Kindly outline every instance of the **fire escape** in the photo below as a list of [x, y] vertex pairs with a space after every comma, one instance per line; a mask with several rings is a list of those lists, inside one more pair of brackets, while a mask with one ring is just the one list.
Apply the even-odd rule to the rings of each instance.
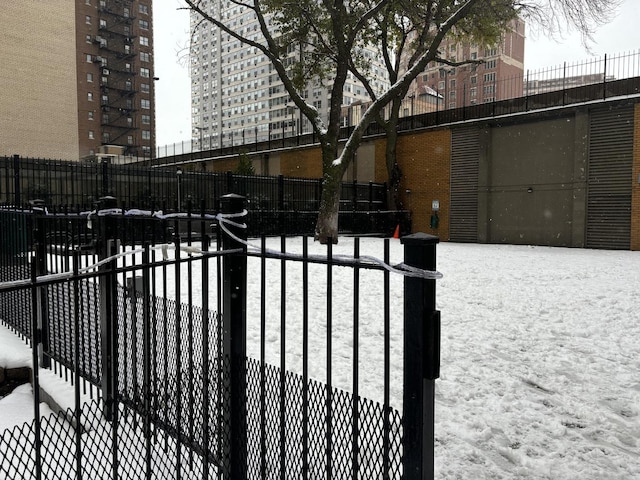
[[138, 155], [141, 149], [137, 142], [140, 137], [134, 133], [137, 129], [135, 114], [137, 97], [135, 60], [136, 55], [133, 31], [133, 0], [99, 0], [99, 29], [94, 41], [99, 47], [100, 54], [94, 60], [100, 67], [100, 92], [102, 144], [117, 145], [123, 146], [125, 155]]

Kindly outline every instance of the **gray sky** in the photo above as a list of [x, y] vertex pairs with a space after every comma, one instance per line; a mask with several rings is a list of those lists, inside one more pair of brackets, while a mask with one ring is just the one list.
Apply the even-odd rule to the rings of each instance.
[[[189, 17], [187, 12], [179, 9], [184, 3], [179, 0], [160, 0], [154, 2], [154, 19], [155, 73], [159, 79], [156, 83], [156, 134], [158, 147], [191, 139], [190, 102], [190, 84], [188, 68], [184, 48], [188, 45]], [[525, 69], [533, 70], [585, 61], [593, 56], [611, 55], [640, 50], [640, 0], [623, 0], [620, 9], [612, 22], [598, 29], [595, 35], [589, 51], [581, 44], [580, 35], [571, 31], [552, 41], [543, 33], [534, 32], [529, 25], [525, 47]]]

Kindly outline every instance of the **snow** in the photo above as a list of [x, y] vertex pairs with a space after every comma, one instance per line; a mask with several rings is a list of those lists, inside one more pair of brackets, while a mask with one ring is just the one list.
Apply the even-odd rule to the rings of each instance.
[[[15, 388], [11, 394], [0, 399], [0, 432], [28, 423], [32, 422], [34, 418], [33, 395], [33, 390], [30, 384], [24, 384]], [[41, 417], [47, 416], [53, 413], [45, 403], [40, 403], [40, 410]]]
[[[442, 313], [441, 377], [436, 381], [436, 479], [625, 479], [640, 478], [640, 325], [640, 252], [442, 243], [438, 245], [438, 269], [445, 277], [437, 282], [437, 304]], [[360, 327], [360, 395], [380, 401], [382, 392], [380, 363], [383, 328], [380, 312], [381, 275], [377, 272], [361, 272]], [[352, 269], [340, 268], [334, 274], [332, 383], [350, 391], [352, 374]], [[317, 283], [310, 289], [310, 376], [323, 381], [326, 376], [326, 305], [324, 301], [325, 266], [311, 265], [310, 278]], [[287, 261], [286, 336], [286, 368], [301, 371], [300, 266]], [[250, 356], [259, 357], [259, 259], [249, 259], [248, 348]], [[267, 361], [278, 364], [280, 349], [280, 301], [267, 302]], [[402, 333], [397, 323], [392, 329], [392, 404], [401, 410], [401, 383]], [[402, 310], [402, 278], [392, 274], [392, 318], [398, 323]], [[19, 390], [0, 401], [0, 422], [9, 412], [5, 402], [18, 403], [33, 416], [31, 402], [14, 396], [28, 394]], [[25, 353], [9, 346], [13, 341], [0, 331], [0, 359], [6, 363]], [[279, 261], [268, 261], [268, 291], [280, 293]], [[362, 255], [382, 256], [380, 239], [362, 239]], [[353, 238], [342, 238], [334, 253], [351, 254]], [[402, 262], [402, 248], [397, 240], [392, 243], [392, 263]], [[287, 251], [301, 252], [299, 239], [287, 239]], [[279, 249], [279, 240], [269, 240], [269, 248]], [[312, 252], [323, 251], [321, 246], [312, 244]]]

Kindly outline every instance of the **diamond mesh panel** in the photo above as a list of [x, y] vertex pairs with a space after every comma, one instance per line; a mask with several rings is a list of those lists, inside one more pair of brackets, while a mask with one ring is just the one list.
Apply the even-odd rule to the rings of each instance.
[[[261, 385], [262, 373], [260, 362], [250, 359], [247, 363], [248, 393], [248, 466], [250, 479], [277, 478], [284, 472], [284, 478], [302, 478], [305, 459], [302, 440], [305, 427], [303, 393], [303, 377], [291, 372], [285, 372], [285, 397], [280, 399], [281, 370], [268, 364], [264, 369], [264, 391]], [[334, 388], [330, 394], [332, 411], [330, 422], [327, 413], [327, 386], [314, 380], [308, 380], [307, 424], [308, 448], [305, 461], [308, 465], [308, 478], [325, 478], [329, 468], [334, 478], [346, 479], [354, 477], [353, 458], [354, 445], [353, 434], [353, 394]], [[401, 415], [393, 409], [389, 410], [388, 456], [385, 462], [384, 435], [384, 405], [362, 398], [359, 401], [358, 463], [358, 478], [366, 479], [385, 478], [385, 463], [387, 478], [401, 479]], [[331, 429], [331, 442], [330, 465], [327, 460], [327, 428], [329, 424]]]
[[[22, 289], [14, 291], [0, 293], [0, 319], [21, 334], [30, 338], [32, 333], [31, 324], [32, 314], [31, 295], [29, 289]], [[20, 263], [15, 263], [12, 258], [10, 262], [0, 265], [0, 282], [14, 281], [20, 279], [30, 278], [29, 270], [27, 266]]]
[[[79, 300], [80, 343], [80, 372], [83, 377], [96, 385], [100, 383], [102, 364], [100, 321], [100, 309], [98, 285], [95, 281], [85, 280], [80, 281], [78, 294]], [[47, 353], [62, 364], [70, 368], [74, 367], [74, 351], [73, 347], [74, 331], [74, 293], [73, 284], [69, 283], [47, 286], [47, 303], [49, 348]]]

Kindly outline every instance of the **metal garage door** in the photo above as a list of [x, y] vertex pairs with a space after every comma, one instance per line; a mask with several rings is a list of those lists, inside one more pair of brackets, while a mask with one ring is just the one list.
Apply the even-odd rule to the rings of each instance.
[[450, 240], [460, 242], [477, 242], [478, 220], [478, 179], [479, 157], [479, 129], [475, 127], [452, 129], [451, 185], [450, 230]]
[[633, 140], [634, 120], [634, 112], [632, 107], [625, 107], [594, 111], [590, 115], [587, 214], [586, 247], [591, 248], [630, 249], [630, 234], [632, 187]]

